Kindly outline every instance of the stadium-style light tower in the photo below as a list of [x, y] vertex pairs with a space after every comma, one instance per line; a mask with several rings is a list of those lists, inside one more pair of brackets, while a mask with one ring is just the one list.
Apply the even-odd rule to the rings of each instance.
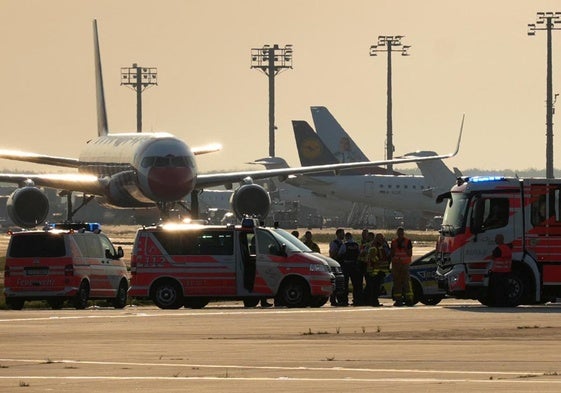
[[137, 132], [142, 132], [142, 106], [141, 93], [147, 88], [153, 85], [157, 85], [157, 68], [152, 68], [140, 67], [135, 63], [130, 67], [121, 67], [121, 85], [125, 85], [136, 91], [137, 95]]
[[275, 157], [275, 115], [274, 111], [275, 107], [275, 85], [274, 81], [277, 74], [284, 70], [292, 67], [293, 50], [292, 45], [288, 44], [282, 48], [275, 44], [273, 46], [265, 45], [261, 48], [251, 48], [251, 69], [257, 68], [267, 75], [269, 80], [269, 156]]
[[536, 23], [528, 24], [528, 35], [534, 37], [536, 30], [547, 30], [547, 65], [546, 88], [546, 178], [550, 179], [554, 178], [553, 149], [553, 116], [554, 110], [552, 78], [552, 30], [561, 30], [561, 27], [555, 27], [555, 25], [561, 23], [561, 12], [537, 12], [537, 19]]
[[[410, 46], [402, 45], [401, 40], [404, 36], [397, 35], [399, 36], [378, 36], [378, 40], [377, 44], [370, 47], [370, 56], [377, 56], [377, 53], [382, 52], [387, 52], [387, 127], [386, 150], [386, 157], [389, 161], [393, 158], [394, 144], [393, 146], [392, 103], [392, 77], [391, 56], [392, 52], [401, 52], [401, 56], [409, 56], [407, 52]], [[388, 164], [387, 169], [389, 175], [393, 172], [393, 166]]]

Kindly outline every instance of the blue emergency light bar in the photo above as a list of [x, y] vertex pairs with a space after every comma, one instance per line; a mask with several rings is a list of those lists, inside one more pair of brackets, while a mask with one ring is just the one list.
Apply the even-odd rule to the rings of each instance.
[[80, 223], [65, 222], [61, 223], [50, 223], [46, 224], [45, 229], [47, 230], [51, 229], [74, 230], [83, 230], [91, 232], [97, 231], [101, 231], [101, 227], [100, 223]]
[[503, 176], [478, 176], [474, 177], [470, 177], [469, 180], [470, 182], [474, 183], [487, 182], [500, 181], [505, 180], [505, 177]]

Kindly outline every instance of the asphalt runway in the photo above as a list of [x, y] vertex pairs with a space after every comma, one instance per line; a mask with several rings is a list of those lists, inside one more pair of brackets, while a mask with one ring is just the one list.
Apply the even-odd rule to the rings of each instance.
[[4, 392], [133, 392], [341, 392], [345, 391], [422, 392], [496, 391], [501, 392], [557, 392], [561, 390], [561, 305], [554, 304], [510, 309], [487, 308], [473, 302], [445, 299], [439, 306], [391, 307], [391, 299], [383, 299], [383, 308], [359, 307], [336, 308], [325, 306], [318, 309], [244, 309], [239, 302], [212, 303], [202, 310], [160, 310], [154, 307], [127, 307], [121, 311], [108, 308], [6, 311], [0, 311], [0, 391]]

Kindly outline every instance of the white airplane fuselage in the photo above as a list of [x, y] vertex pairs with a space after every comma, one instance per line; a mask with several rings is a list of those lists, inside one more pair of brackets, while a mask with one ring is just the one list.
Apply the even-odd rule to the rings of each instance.
[[315, 192], [349, 201], [366, 204], [376, 207], [383, 207], [387, 209], [404, 210], [416, 210], [428, 214], [441, 214], [444, 207], [435, 203], [435, 192], [425, 184], [424, 178], [420, 176], [366, 175], [348, 175], [346, 176], [303, 176], [287, 180], [288, 183], [311, 190]]
[[157, 202], [172, 202], [183, 199], [195, 188], [197, 172], [194, 155], [189, 147], [182, 141], [167, 133], [126, 133], [124, 134], [111, 134], [99, 137], [89, 141], [79, 157], [80, 165], [78, 169], [81, 173], [94, 175], [101, 178], [108, 177], [108, 188], [109, 202], [117, 206], [129, 206], [136, 201], [140, 205], [152, 205]]

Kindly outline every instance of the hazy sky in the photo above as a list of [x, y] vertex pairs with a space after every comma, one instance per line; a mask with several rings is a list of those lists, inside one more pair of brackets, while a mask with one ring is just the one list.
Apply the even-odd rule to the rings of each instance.
[[[299, 166], [291, 124], [291, 119], [312, 121], [309, 106], [327, 106], [370, 159], [383, 159], [386, 134], [386, 54], [369, 57], [369, 46], [376, 43], [378, 35], [405, 35], [403, 43], [411, 46], [409, 57], [393, 56], [393, 118], [396, 155], [424, 148], [447, 154], [454, 148], [463, 112], [467, 115], [460, 154], [446, 163], [461, 168], [509, 169], [545, 168], [546, 33], [527, 36], [527, 24], [536, 21], [536, 11], [561, 11], [558, 1], [470, 1], [292, 0], [276, 1], [260, 0], [124, 1], [0, 0], [0, 74], [2, 78], [0, 101], [0, 147], [23, 149], [39, 153], [76, 157], [86, 141], [97, 135], [93, 57], [92, 18], [98, 21], [110, 129], [114, 132], [136, 131], [135, 92], [120, 84], [120, 68], [136, 64], [158, 68], [159, 85], [143, 93], [144, 131], [169, 131], [194, 146], [215, 142], [223, 144], [223, 151], [198, 158], [200, 171], [241, 168], [245, 162], [268, 155], [268, 84], [266, 75], [250, 67], [250, 49], [267, 44], [294, 45], [294, 68], [276, 76], [276, 154]], [[553, 33], [554, 92], [561, 92], [561, 30]], [[554, 145], [555, 167], [561, 167], [561, 133], [557, 133]], [[40, 167], [0, 160], [0, 167], [27, 169]]]

